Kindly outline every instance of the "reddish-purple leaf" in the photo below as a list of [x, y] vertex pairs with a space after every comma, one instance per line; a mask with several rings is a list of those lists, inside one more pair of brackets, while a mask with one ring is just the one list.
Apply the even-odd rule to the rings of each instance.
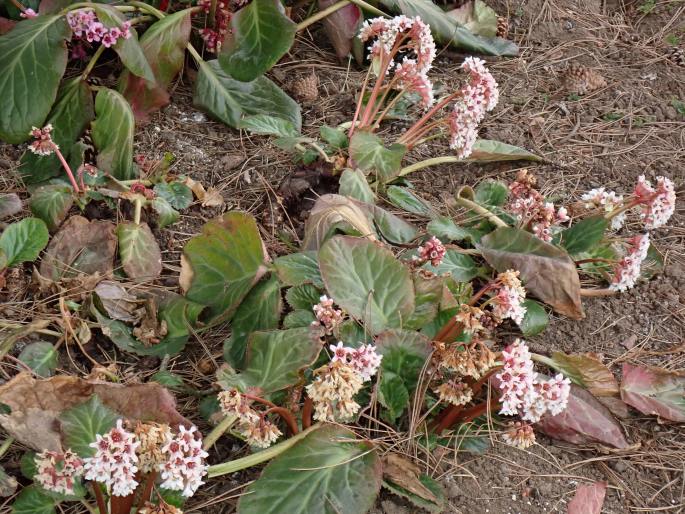
[[602, 508], [606, 493], [607, 483], [600, 481], [589, 485], [583, 485], [578, 487], [573, 498], [569, 503], [567, 513], [570, 514], [601, 514]]
[[144, 54], [151, 67], [157, 83], [150, 82], [127, 71], [122, 74], [119, 89], [131, 105], [136, 120], [144, 122], [149, 120], [149, 114], [168, 104], [170, 99], [167, 89], [171, 82], [181, 69], [184, 62], [185, 48], [189, 40], [191, 24], [191, 10], [187, 9], [168, 16], [152, 25], [140, 39], [140, 44]]
[[685, 422], [685, 375], [668, 371], [664, 369], [651, 367], [637, 367], [626, 363], [623, 367], [623, 380], [621, 386], [621, 398], [628, 404], [645, 414], [657, 415], [662, 418], [674, 421]]
[[2, 17], [0, 17], [0, 36], [5, 34], [12, 30], [16, 23], [16, 21], [12, 20]]
[[567, 408], [561, 413], [555, 416], [545, 415], [536, 426], [540, 431], [553, 438], [577, 444], [598, 443], [619, 448], [627, 447], [628, 443], [624, 436], [621, 426], [614, 418], [606, 407], [587, 391], [573, 384]]
[[[329, 15], [323, 19], [323, 24], [330, 41], [334, 48], [338, 58], [342, 60], [346, 58], [350, 53], [352, 49], [352, 42], [359, 29], [360, 25], [363, 20], [361, 9], [354, 4], [350, 4]], [[337, 0], [318, 0], [319, 9], [322, 10], [334, 4]]]

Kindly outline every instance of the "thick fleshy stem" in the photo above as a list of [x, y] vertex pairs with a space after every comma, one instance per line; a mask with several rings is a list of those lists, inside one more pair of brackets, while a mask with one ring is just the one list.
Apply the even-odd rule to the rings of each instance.
[[[110, 500], [111, 514], [129, 514], [133, 506], [135, 499], [135, 491], [127, 496], [111, 496]], [[138, 479], [141, 477], [137, 476], [136, 478]]]
[[237, 421], [238, 417], [231, 415], [232, 416], [227, 416], [219, 423], [215, 426], [212, 430], [203, 440], [203, 449], [207, 450]]
[[587, 297], [597, 297], [612, 296], [618, 294], [618, 291], [606, 288], [602, 288], [600, 289], [580, 289], [580, 295]]
[[487, 209], [481, 206], [475, 202], [463, 197], [457, 195], [455, 199], [457, 203], [482, 216], [492, 223], [498, 227], [504, 227], [508, 226], [503, 220]]
[[311, 426], [312, 422], [312, 418], [313, 402], [311, 398], [308, 396], [306, 396], [302, 411], [302, 428], [307, 429]]
[[490, 403], [486, 402], [483, 402], [472, 407], [462, 412], [463, 417], [459, 421], [462, 423], [466, 423], [472, 421], [478, 417], [484, 414], [489, 411], [493, 412], [499, 408], [498, 401], [491, 401]]
[[93, 488], [96, 501], [100, 514], [108, 514], [108, 512], [105, 500], [99, 485], [97, 482], [91, 482], [92, 488]]
[[136, 511], [137, 513], [144, 506], [146, 502], [150, 500], [151, 496], [154, 486], [157, 474], [157, 472], [153, 470], [147, 476], [144, 489], [137, 504]]

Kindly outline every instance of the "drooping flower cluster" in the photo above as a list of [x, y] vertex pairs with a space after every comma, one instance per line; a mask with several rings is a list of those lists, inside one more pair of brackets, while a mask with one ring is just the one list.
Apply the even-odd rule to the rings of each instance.
[[628, 250], [621, 260], [615, 265], [613, 278], [609, 288], [615, 291], [625, 291], [633, 287], [639, 278], [641, 273], [642, 263], [647, 257], [650, 245], [650, 240], [649, 233], [635, 236], [628, 240]]
[[466, 377], [470, 377], [477, 380], [483, 376], [491, 369], [495, 366], [495, 356], [485, 344], [482, 340], [477, 339], [472, 343], [468, 345], [461, 343], [450, 345], [443, 343], [436, 343], [436, 346], [434, 355], [439, 367], [449, 371], [454, 374], [459, 378]]
[[109, 28], [99, 21], [94, 11], [87, 9], [68, 12], [66, 18], [74, 36], [78, 39], [83, 39], [90, 43], [95, 42], [99, 42], [107, 48], [111, 47], [116, 44], [119, 39], [129, 39], [131, 36], [131, 23], [127, 21], [122, 23], [121, 27], [113, 27]]
[[[199, 31], [202, 38], [205, 42], [206, 49], [210, 52], [215, 53], [219, 53], [225, 38], [228, 32], [228, 29], [233, 13], [226, 1], [220, 0], [216, 2], [214, 17], [214, 28], [204, 28]], [[205, 13], [209, 15], [211, 8], [212, 0], [198, 0], [197, 6], [202, 8]]]
[[113, 496], [127, 496], [135, 491], [138, 485], [136, 478], [138, 458], [136, 451], [140, 444], [136, 439], [135, 435], [124, 428], [120, 418], [115, 427], [103, 435], [98, 434], [95, 441], [89, 445], [96, 450], [94, 456], [84, 458], [85, 479], [103, 483]]
[[656, 229], [666, 224], [675, 211], [675, 206], [676, 196], [673, 183], [670, 179], [660, 176], [656, 178], [657, 183], [655, 189], [652, 185], [650, 181], [646, 180], [644, 175], [640, 175], [634, 191], [634, 195], [641, 208], [641, 217], [647, 230]]
[[34, 480], [44, 488], [49, 491], [61, 494], [68, 495], [74, 494], [74, 486], [76, 481], [84, 472], [83, 462], [79, 456], [70, 450], [67, 450], [63, 453], [47, 450], [35, 456], [36, 470]]
[[502, 320], [510, 318], [520, 325], [526, 313], [526, 308], [523, 303], [527, 294], [518, 277], [520, 271], [508, 270], [499, 274], [496, 281], [498, 285], [497, 292], [488, 302], [492, 307], [492, 312], [495, 318]]
[[[582, 195], [581, 199], [585, 204], [585, 208], [589, 209], [596, 208], [604, 209], [605, 213], [609, 214], [619, 209], [623, 206], [623, 196], [618, 194], [613, 191], [608, 191], [603, 187], [593, 189]], [[611, 223], [611, 229], [615, 231], [620, 230], [625, 223], [626, 215], [625, 211], [612, 217]]]
[[451, 379], [439, 385], [434, 391], [439, 395], [440, 400], [456, 406], [465, 405], [470, 402], [473, 397], [473, 392], [471, 387], [467, 384], [457, 379]]
[[525, 169], [518, 171], [516, 179], [509, 187], [509, 199], [506, 209], [510, 212], [525, 226], [530, 227], [533, 234], [544, 241], [548, 242], [552, 240], [553, 234], [552, 227], [569, 220], [566, 207], [561, 207], [556, 210], [553, 203], [545, 201], [544, 197], [535, 189], [536, 178]]
[[503, 369], [495, 376], [500, 383], [501, 395], [500, 399], [502, 406], [499, 414], [508, 415], [521, 415], [523, 419], [532, 422], [537, 422], [547, 412], [555, 415], [563, 411], [567, 405], [570, 392], [570, 380], [559, 374], [549, 380], [540, 379], [534, 369], [534, 364], [527, 346], [524, 341], [517, 339], [502, 352], [504, 364]]
[[270, 421], [253, 409], [248, 399], [236, 389], [234, 388], [221, 392], [218, 396], [223, 414], [237, 416], [237, 423], [236, 427], [238, 432], [245, 437], [248, 444], [261, 448], [267, 448], [277, 440], [282, 434], [276, 425]]
[[362, 345], [358, 348], [345, 347], [341, 341], [336, 345], [330, 345], [330, 349], [333, 354], [330, 362], [335, 362], [339, 361], [349, 365], [361, 376], [364, 382], [370, 381], [372, 377], [376, 374], [382, 360], [382, 355], [377, 354], [375, 346], [370, 344], [366, 345]]
[[532, 426], [528, 424], [518, 421], [514, 422], [510, 422], [506, 431], [502, 434], [502, 438], [505, 443], [523, 450], [527, 449], [535, 443], [536, 437]]
[[313, 306], [313, 310], [317, 320], [311, 323], [314, 325], [320, 325], [323, 329], [324, 333], [328, 335], [332, 334], [334, 330], [343, 320], [343, 311], [334, 308], [334, 301], [324, 294], [319, 300], [319, 303]]
[[413, 257], [414, 261], [420, 264], [427, 262], [429, 262], [435, 267], [441, 264], [446, 252], [446, 249], [440, 240], [433, 236], [422, 245], [418, 247], [418, 255]]
[[53, 129], [52, 124], [48, 124], [42, 128], [33, 127], [29, 134], [36, 139], [29, 145], [28, 149], [33, 153], [40, 156], [46, 156], [52, 154], [54, 151], [59, 149], [59, 146], [53, 142], [51, 134]]
[[202, 441], [198, 434], [195, 425], [188, 429], [181, 425], [176, 436], [170, 439], [162, 449], [165, 461], [160, 467], [163, 488], [180, 491], [184, 497], [191, 497], [203, 483], [202, 478], [207, 474], [207, 466], [204, 461], [208, 455], [202, 448]]
[[457, 151], [458, 158], [466, 158], [471, 155], [473, 146], [476, 140], [478, 126], [487, 112], [491, 111], [496, 106], [499, 96], [498, 86], [496, 81], [485, 65], [484, 61], [478, 58], [467, 57], [460, 67], [469, 74], [469, 79], [461, 89], [461, 99], [455, 105], [449, 117], [450, 147]]
[[313, 418], [320, 421], [349, 421], [356, 415], [360, 408], [359, 404], [354, 400], [354, 396], [360, 391], [363, 385], [363, 378], [352, 365], [342, 360], [332, 360], [330, 364], [324, 366], [315, 371], [315, 380], [306, 387], [307, 394], [312, 401], [314, 406]]

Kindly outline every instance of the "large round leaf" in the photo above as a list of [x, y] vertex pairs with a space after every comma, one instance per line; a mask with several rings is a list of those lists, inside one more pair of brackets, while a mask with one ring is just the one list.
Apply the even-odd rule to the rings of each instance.
[[33, 214], [43, 220], [51, 231], [55, 231], [64, 220], [74, 201], [73, 191], [70, 186], [53, 184], [37, 188], [31, 196], [29, 202], [29, 206]]
[[219, 60], [223, 69], [235, 79], [246, 82], [254, 80], [270, 69], [290, 48], [294, 39], [296, 25], [286, 15], [280, 0], [254, 0], [245, 7], [239, 10], [232, 18], [232, 32], [231, 39], [224, 44]]
[[67, 61], [67, 50], [65, 41], [70, 35], [70, 30], [63, 18], [58, 16], [40, 16], [17, 23], [11, 31], [0, 38], [0, 108], [0, 140], [15, 144], [26, 141], [33, 126], [42, 126], [51, 109], [57, 95], [59, 83], [65, 70]]
[[92, 456], [95, 450], [89, 445], [96, 440], [96, 435], [101, 435], [106, 433], [115, 425], [118, 415], [102, 403], [102, 401], [94, 394], [89, 400], [77, 406], [62, 412], [60, 418], [60, 427], [63, 432], [66, 446], [83, 457]]
[[2, 254], [0, 268], [13, 266], [28, 261], [34, 261], [47, 244], [49, 236], [47, 227], [43, 221], [37, 218], [26, 218], [18, 222], [10, 224], [0, 235], [0, 254]]
[[273, 460], [264, 470], [259, 479], [251, 484], [239, 502], [238, 514], [363, 514], [372, 507], [380, 488], [382, 478], [380, 458], [369, 442], [358, 440], [353, 432], [339, 426], [327, 425], [314, 431]]
[[394, 257], [391, 251], [365, 239], [343, 236], [337, 236], [324, 243], [319, 254], [319, 263], [322, 276], [328, 292], [333, 299], [351, 315], [363, 321], [370, 332], [376, 334], [387, 328], [400, 328], [414, 311], [414, 294], [413, 285], [409, 270]]
[[133, 114], [129, 105], [125, 98], [114, 90], [103, 88], [97, 94], [95, 103], [96, 117], [92, 124], [92, 137], [94, 145], [98, 150], [97, 163], [98, 167], [108, 172], [117, 179], [124, 180], [134, 179], [138, 172], [132, 162], [133, 156], [133, 141], [135, 126]]
[[12, 506], [12, 514], [55, 514], [55, 500], [45, 493], [38, 486], [34, 485], [22, 490], [15, 500]]
[[361, 170], [366, 171], [373, 171], [378, 179], [383, 182], [388, 182], [397, 177], [400, 171], [402, 160], [407, 150], [405, 146], [397, 143], [393, 144], [389, 147], [385, 147], [382, 140], [376, 135], [370, 132], [360, 130], [355, 133], [350, 141], [350, 156]]
[[119, 245], [119, 253], [123, 268], [128, 277], [135, 281], [145, 281], [155, 279], [161, 274], [162, 266], [161, 253], [157, 242], [148, 225], [144, 223], [137, 224], [132, 222], [120, 223], [117, 227], [117, 234]]

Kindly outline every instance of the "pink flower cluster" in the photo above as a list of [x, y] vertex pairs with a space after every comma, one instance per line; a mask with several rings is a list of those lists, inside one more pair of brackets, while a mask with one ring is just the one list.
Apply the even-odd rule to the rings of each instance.
[[487, 112], [491, 111], [496, 106], [499, 96], [498, 86], [496, 81], [485, 65], [484, 61], [478, 58], [467, 57], [460, 67], [470, 75], [468, 80], [461, 90], [461, 100], [456, 103], [448, 119], [451, 138], [450, 147], [457, 151], [458, 158], [466, 158], [471, 155], [473, 146], [476, 140], [478, 126]]
[[[581, 199], [585, 204], [585, 208], [589, 209], [594, 208], [602, 208], [608, 214], [622, 207], [623, 205], [623, 196], [617, 194], [613, 191], [607, 191], [603, 186], [592, 190], [582, 195]], [[615, 231], [620, 230], [625, 223], [626, 213], [623, 212], [613, 217], [611, 221], [611, 229]]]
[[63, 453], [46, 450], [36, 455], [35, 460], [37, 472], [33, 479], [45, 489], [59, 494], [70, 495], [74, 494], [74, 488], [75, 480], [84, 473], [83, 463], [79, 456], [70, 450], [67, 450]]
[[499, 414], [508, 415], [521, 415], [523, 419], [532, 422], [537, 422], [547, 412], [553, 415], [559, 414], [566, 408], [570, 392], [570, 380], [561, 374], [557, 374], [554, 378], [547, 380], [540, 380], [535, 370], [531, 355], [525, 342], [517, 339], [502, 352], [504, 366], [502, 371], [495, 376], [500, 383], [502, 407]]
[[26, 19], [30, 19], [34, 18], [38, 16], [38, 14], [34, 9], [30, 8], [26, 8], [20, 13], [20, 17]]
[[111, 47], [116, 44], [119, 39], [129, 39], [131, 36], [131, 23], [127, 21], [122, 23], [121, 27], [114, 27], [108, 28], [102, 23], [98, 19], [94, 11], [86, 9], [87, 10], [78, 10], [69, 12], [66, 17], [68, 23], [75, 37], [79, 39], [85, 39], [88, 43], [99, 42], [107, 48]]
[[[202, 38], [205, 42], [206, 49], [210, 52], [215, 53], [219, 53], [225, 38], [228, 32], [228, 27], [232, 17], [233, 13], [226, 1], [219, 0], [216, 4], [214, 18], [214, 28], [204, 28], [199, 31]], [[211, 0], [198, 0], [197, 5], [202, 8], [206, 14], [210, 14], [211, 4]]]
[[323, 327], [325, 334], [331, 335], [334, 329], [343, 321], [343, 313], [340, 309], [335, 309], [333, 300], [323, 294], [320, 298], [320, 302], [312, 307], [317, 320], [311, 323], [314, 325], [320, 325]]
[[642, 264], [647, 257], [648, 252], [650, 245], [650, 238], [648, 233], [635, 236], [628, 240], [628, 248], [627, 252], [614, 268], [614, 276], [610, 285], [609, 289], [616, 291], [624, 291], [633, 287], [640, 277]]
[[334, 354], [330, 362], [341, 362], [350, 366], [361, 377], [364, 382], [370, 381], [372, 377], [376, 374], [382, 360], [382, 355], [377, 354], [375, 346], [370, 344], [366, 345], [362, 345], [358, 348], [345, 347], [341, 341], [336, 345], [330, 345], [330, 351]]
[[195, 425], [188, 429], [181, 425], [176, 436], [168, 442], [162, 449], [167, 461], [160, 468], [163, 488], [182, 491], [183, 497], [191, 497], [203, 483], [202, 478], [207, 474], [207, 466], [204, 461], [208, 455], [202, 448], [202, 441]]
[[59, 150], [59, 146], [53, 142], [51, 134], [53, 129], [52, 124], [48, 124], [42, 128], [32, 127], [30, 134], [35, 140], [29, 145], [28, 149], [33, 153], [40, 156], [46, 156], [52, 154], [55, 150]]
[[96, 436], [96, 441], [89, 445], [96, 450], [95, 455], [84, 459], [85, 479], [104, 483], [113, 496], [128, 496], [136, 490], [138, 483], [135, 478], [137, 471], [138, 458], [136, 451], [140, 443], [136, 440], [135, 435], [124, 428], [120, 418], [115, 427], [105, 434]]
[[509, 270], [498, 275], [498, 286], [497, 293], [488, 301], [492, 306], [492, 312], [496, 319], [502, 320], [510, 318], [520, 325], [526, 313], [526, 308], [523, 304], [526, 296], [526, 292], [518, 278], [519, 272], [517, 271]]
[[645, 228], [649, 230], [658, 228], [666, 224], [675, 211], [675, 206], [676, 196], [673, 183], [670, 179], [660, 176], [656, 179], [657, 183], [655, 189], [652, 185], [642, 174], [638, 179], [634, 192], [634, 196], [641, 207], [641, 216], [645, 224]]
[[414, 256], [413, 260], [420, 263], [430, 262], [432, 266], [436, 266], [440, 265], [446, 253], [446, 249], [439, 239], [433, 236], [422, 245], [418, 247], [418, 256]]

